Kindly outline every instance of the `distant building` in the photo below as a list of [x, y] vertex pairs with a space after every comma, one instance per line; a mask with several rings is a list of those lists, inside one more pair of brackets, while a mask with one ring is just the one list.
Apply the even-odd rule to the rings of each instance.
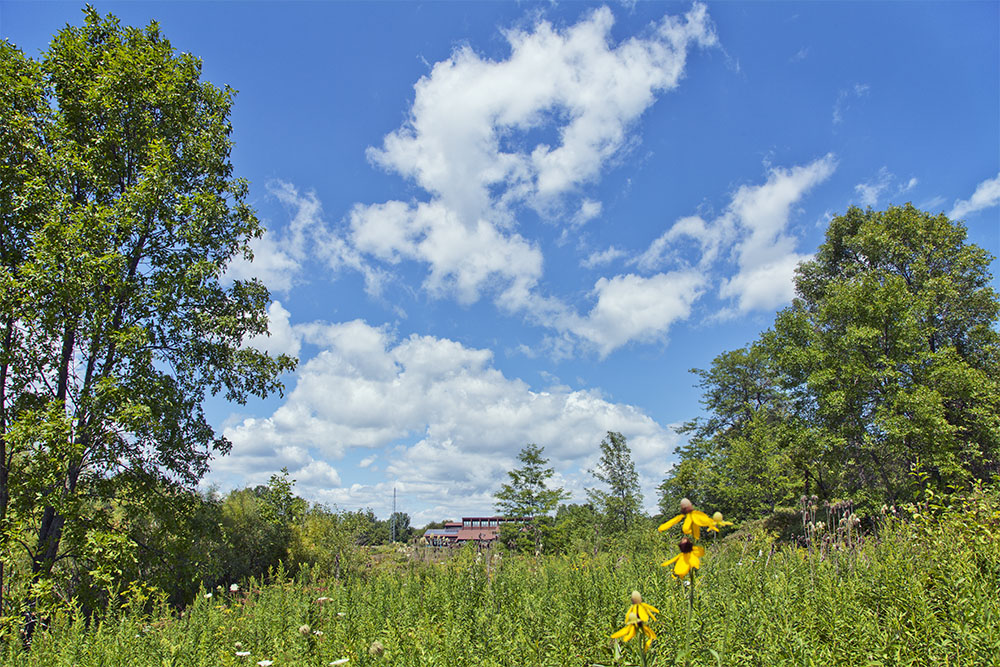
[[516, 518], [508, 517], [491, 516], [487, 517], [463, 517], [462, 522], [448, 522], [442, 529], [428, 529], [423, 536], [429, 546], [460, 546], [469, 542], [475, 542], [481, 546], [488, 546], [498, 539], [501, 525], [511, 523], [525, 523], [531, 519], [524, 517]]

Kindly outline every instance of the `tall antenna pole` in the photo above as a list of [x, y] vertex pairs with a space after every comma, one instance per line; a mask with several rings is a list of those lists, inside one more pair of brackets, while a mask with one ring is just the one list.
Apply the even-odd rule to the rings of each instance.
[[393, 500], [391, 522], [391, 541], [394, 542], [396, 541], [396, 489], [394, 486], [393, 493]]

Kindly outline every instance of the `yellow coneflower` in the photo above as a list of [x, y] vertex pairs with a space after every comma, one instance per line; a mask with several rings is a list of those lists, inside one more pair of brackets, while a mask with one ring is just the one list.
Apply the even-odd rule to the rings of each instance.
[[630, 611], [626, 616], [626, 626], [611, 635], [614, 640], [619, 638], [626, 642], [630, 641], [636, 634], [640, 632], [646, 636], [645, 647], [648, 650], [656, 636], [655, 632], [642, 621], [636, 613]]
[[665, 567], [674, 564], [673, 575], [676, 578], [682, 578], [688, 574], [692, 569], [697, 570], [700, 566], [700, 559], [705, 553], [705, 548], [695, 545], [689, 538], [683, 537], [678, 546], [680, 553], [672, 558], [660, 564]]
[[637, 591], [633, 591], [631, 595], [631, 600], [632, 604], [629, 609], [626, 616], [633, 613], [644, 623], [648, 622], [655, 619], [654, 613], [660, 613], [658, 609], [642, 601], [641, 594]]
[[718, 531], [715, 520], [704, 513], [694, 509], [693, 505], [689, 499], [685, 498], [680, 501], [681, 513], [659, 526], [658, 530], [662, 532], [667, 530], [683, 520], [682, 532], [693, 536], [695, 540], [700, 539], [700, 528], [704, 527], [710, 530]]
[[712, 519], [719, 526], [730, 526], [734, 523], [723, 520], [723, 514], [717, 511], [713, 514]]

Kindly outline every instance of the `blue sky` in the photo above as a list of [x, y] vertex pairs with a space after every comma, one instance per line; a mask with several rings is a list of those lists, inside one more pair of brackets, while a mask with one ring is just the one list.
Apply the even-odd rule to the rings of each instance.
[[[283, 396], [235, 407], [215, 398], [206, 405], [212, 420], [235, 444], [205, 481], [223, 490], [258, 483], [287, 466], [302, 496], [345, 509], [368, 507], [387, 516], [394, 489], [416, 524], [492, 510], [494, 494], [528, 441], [544, 446], [560, 484], [582, 500], [606, 430], [621, 431], [632, 446], [649, 509], [679, 441], [673, 427], [700, 414], [700, 395], [688, 370], [755, 339], [792, 297], [792, 270], [821, 244], [827, 220], [854, 204], [878, 208], [907, 202], [966, 221], [970, 240], [1000, 255], [1000, 7], [997, 2], [775, 3], [612, 3], [94, 2], [133, 26], [157, 20], [175, 48], [203, 58], [205, 80], [239, 90], [233, 111], [235, 174], [250, 181], [252, 202], [268, 230], [252, 264], [234, 263], [230, 277], [261, 277], [272, 288], [272, 337], [255, 344], [301, 357]], [[83, 21], [78, 3], [0, 1], [0, 35], [35, 56], [62, 25]]]

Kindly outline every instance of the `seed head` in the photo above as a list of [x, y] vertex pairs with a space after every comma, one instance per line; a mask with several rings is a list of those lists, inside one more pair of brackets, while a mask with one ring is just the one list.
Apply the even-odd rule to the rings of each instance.
[[299, 633], [305, 636], [309, 635], [311, 633], [311, 629], [309, 625], [307, 624], [302, 624], [298, 629]]
[[375, 657], [380, 656], [384, 653], [385, 649], [384, 645], [380, 641], [376, 640], [371, 645], [368, 650], [369, 655]]
[[693, 551], [694, 546], [693, 541], [689, 538], [685, 536], [681, 540], [678, 545], [679, 550], [683, 553], [689, 553]]
[[680, 502], [680, 508], [681, 512], [685, 514], [691, 512], [694, 508], [693, 503], [687, 498], [683, 498]]
[[721, 522], [723, 519], [723, 515], [721, 512], [717, 511], [713, 514], [712, 519], [717, 522]]
[[631, 602], [634, 604], [638, 604], [642, 603], [642, 598], [641, 594], [637, 591], [633, 591], [631, 594]]

